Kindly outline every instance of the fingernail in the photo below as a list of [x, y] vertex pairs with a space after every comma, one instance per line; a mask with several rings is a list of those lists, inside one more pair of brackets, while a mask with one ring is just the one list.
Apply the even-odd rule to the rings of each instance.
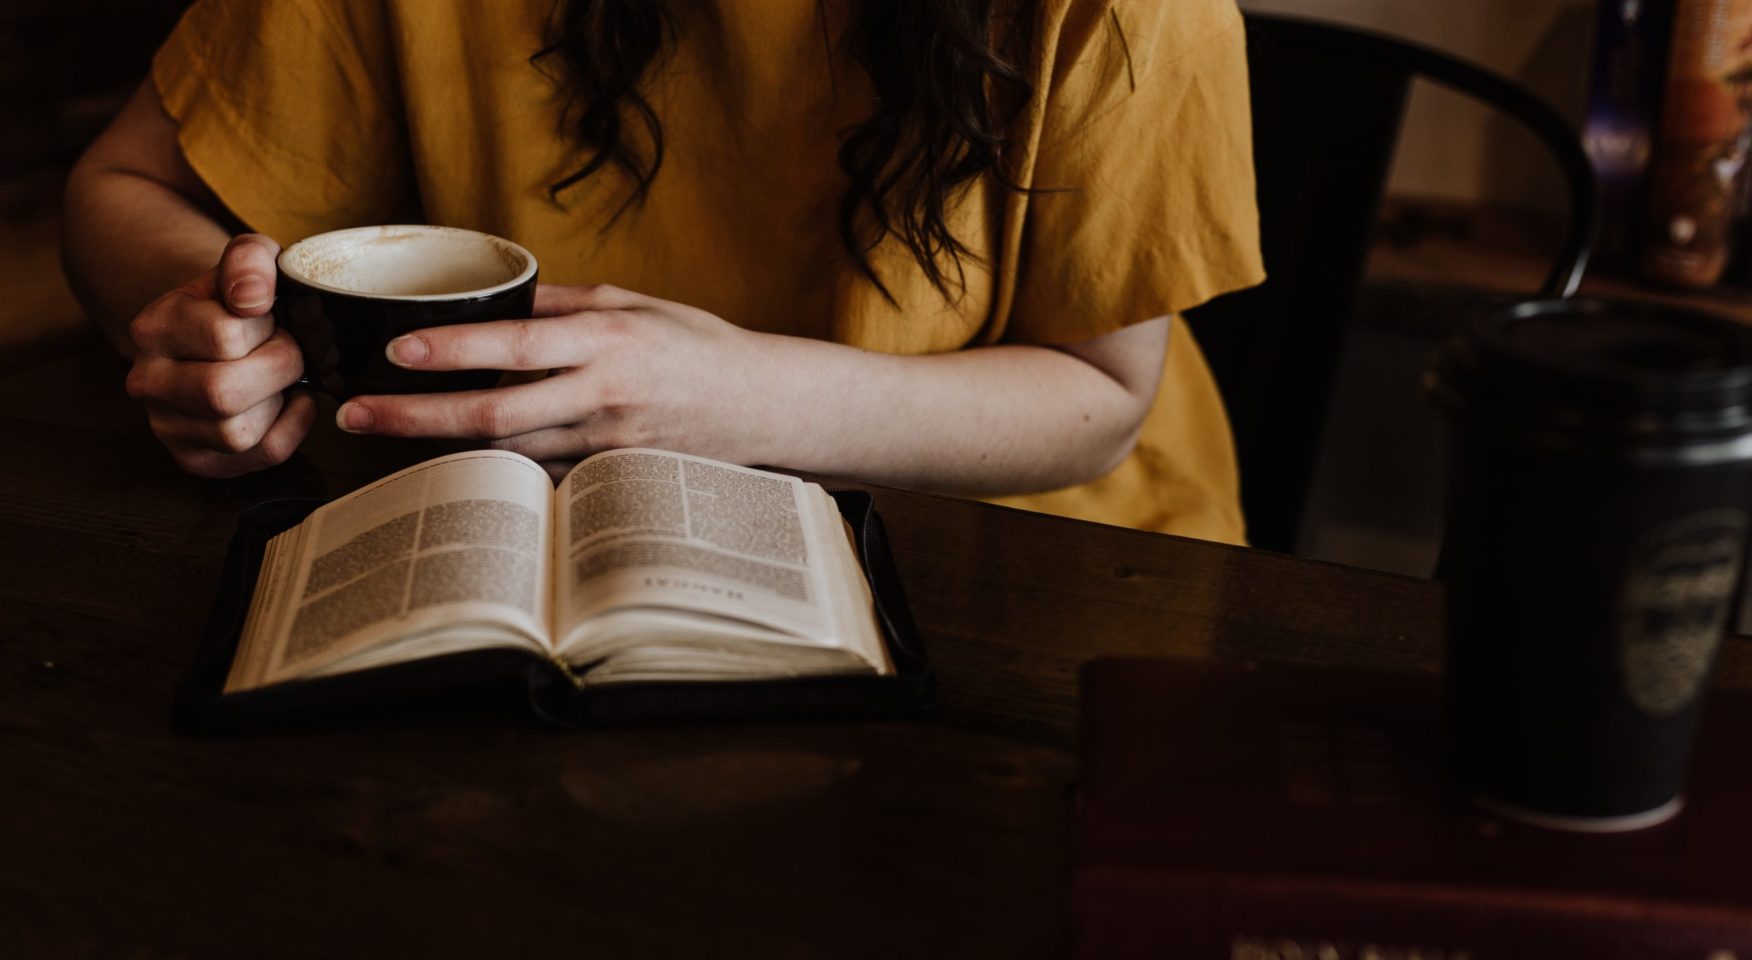
[[370, 428], [373, 418], [370, 410], [356, 403], [349, 402], [342, 405], [337, 411], [336, 420], [338, 427], [344, 431], [352, 433], [364, 432]]
[[413, 335], [404, 335], [390, 341], [386, 349], [387, 356], [394, 363], [405, 366], [424, 362], [429, 356], [429, 345], [422, 339]]
[[229, 302], [234, 308], [245, 309], [257, 307], [268, 303], [271, 297], [268, 287], [261, 279], [253, 277], [247, 277], [234, 282], [228, 293]]

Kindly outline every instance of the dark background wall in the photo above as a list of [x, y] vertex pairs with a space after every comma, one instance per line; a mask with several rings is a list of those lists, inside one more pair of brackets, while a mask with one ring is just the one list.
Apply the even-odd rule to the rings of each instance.
[[12, 179], [49, 168], [63, 167], [76, 157], [147, 71], [153, 51], [170, 30], [189, 0], [3, 0], [0, 4], [0, 179]]
[[71, 338], [93, 336], [60, 274], [58, 221], [64, 172], [146, 75], [152, 55], [190, 0], [0, 0], [0, 346], [12, 362], [27, 362], [34, 352]]

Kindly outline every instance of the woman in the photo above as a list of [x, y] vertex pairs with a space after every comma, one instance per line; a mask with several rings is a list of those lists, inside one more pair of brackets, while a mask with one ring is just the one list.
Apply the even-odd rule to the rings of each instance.
[[415, 221], [468, 227], [513, 238], [537, 254], [545, 279], [533, 320], [430, 330], [392, 345], [392, 358], [408, 367], [553, 371], [544, 379], [464, 394], [357, 398], [336, 411], [342, 429], [381, 435], [472, 438], [548, 461], [569, 461], [606, 447], [641, 445], [975, 496], [1079, 517], [1229, 541], [1243, 537], [1226, 422], [1201, 358], [1174, 313], [1259, 279], [1242, 31], [1232, 0], [768, 0], [451, 0], [206, 0], [193, 8], [157, 56], [152, 77], [77, 166], [68, 185], [67, 262], [77, 290], [134, 362], [127, 385], [178, 462], [193, 474], [228, 477], [285, 460], [312, 427], [315, 402], [290, 386], [302, 371], [295, 346], [269, 320], [278, 243], [349, 225]]

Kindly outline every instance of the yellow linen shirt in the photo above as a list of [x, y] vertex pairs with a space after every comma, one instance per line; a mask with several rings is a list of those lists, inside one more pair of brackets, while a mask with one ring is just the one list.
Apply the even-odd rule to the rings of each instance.
[[[643, 88], [661, 120], [667, 153], [647, 199], [609, 223], [628, 197], [630, 178], [609, 167], [551, 200], [547, 188], [586, 156], [560, 125], [556, 84], [530, 63], [553, 0], [201, 0], [156, 55], [153, 77], [190, 165], [242, 222], [284, 243], [341, 226], [428, 221], [511, 237], [536, 253], [545, 283], [608, 283], [704, 309], [747, 329], [826, 339], [898, 355], [942, 352], [996, 343], [1071, 344], [1178, 311], [1260, 280], [1243, 32], [1232, 0], [1041, 0], [1025, 65], [1037, 92], [1015, 129], [1020, 193], [981, 183], [952, 209], [952, 227], [971, 249], [965, 294], [946, 300], [892, 238], [871, 255], [896, 304], [858, 275], [842, 247], [835, 217], [846, 181], [835, 160], [842, 131], [869, 114], [872, 97], [858, 67], [827, 44], [850, 14], [847, 0], [669, 0], [679, 39], [648, 71]], [[1097, 521], [1236, 543], [1244, 536], [1227, 417], [1196, 345], [1176, 318], [1160, 391], [1133, 455], [1104, 478], [1065, 490], [1003, 498], [997, 502]]]

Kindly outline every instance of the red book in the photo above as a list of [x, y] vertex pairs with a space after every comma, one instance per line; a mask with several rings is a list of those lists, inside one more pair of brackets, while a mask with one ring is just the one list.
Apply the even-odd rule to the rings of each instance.
[[1752, 695], [1717, 691], [1708, 707], [1682, 814], [1660, 827], [1617, 835], [1570, 834], [1502, 821], [1457, 800], [1445, 789], [1440, 764], [1440, 683], [1437, 677], [1277, 664], [1242, 665], [1179, 660], [1104, 660], [1083, 670], [1082, 762], [1074, 838], [1071, 913], [1078, 957], [1225, 958], [1229, 960], [1485, 960], [1528, 957], [1645, 960], [1752, 960], [1752, 756], [1744, 736], [1752, 730]]

